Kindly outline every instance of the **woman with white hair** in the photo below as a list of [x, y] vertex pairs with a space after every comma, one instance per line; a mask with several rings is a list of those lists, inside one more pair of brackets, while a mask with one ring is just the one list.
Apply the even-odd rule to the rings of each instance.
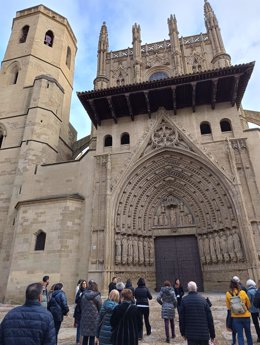
[[252, 279], [248, 279], [246, 283], [247, 290], [247, 294], [249, 298], [251, 305], [251, 306], [249, 309], [251, 313], [251, 317], [254, 324], [257, 335], [257, 342], [260, 342], [260, 331], [258, 318], [259, 316], [259, 310], [253, 305], [253, 301], [256, 293], [256, 284]]

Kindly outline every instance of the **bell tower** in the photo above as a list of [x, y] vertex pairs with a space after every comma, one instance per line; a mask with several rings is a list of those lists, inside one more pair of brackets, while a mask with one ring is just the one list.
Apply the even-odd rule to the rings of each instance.
[[45, 158], [40, 154], [42, 162], [49, 162], [69, 158], [69, 150], [61, 157], [60, 151], [64, 151], [64, 144], [70, 146], [70, 135], [69, 116], [74, 70], [74, 63], [76, 51], [76, 39], [66, 18], [41, 5], [17, 12], [13, 22], [11, 35], [3, 61], [0, 77], [0, 88], [1, 100], [0, 121], [5, 123], [5, 116], [12, 117], [12, 121], [20, 123], [19, 135], [12, 130], [6, 124], [7, 136], [4, 144], [20, 145], [26, 140], [27, 144], [32, 140], [38, 140], [37, 149], [39, 151], [39, 143], [50, 148], [51, 154], [47, 154]]
[[0, 195], [0, 259], [1, 263], [0, 274], [4, 277], [0, 283], [0, 291], [5, 291], [11, 257], [15, 227], [16, 205], [19, 200], [23, 200], [31, 190], [31, 181], [36, 177], [37, 167], [42, 164], [53, 163], [70, 159], [72, 155], [71, 145], [76, 138], [76, 132], [69, 122], [69, 117], [74, 71], [74, 63], [76, 51], [76, 39], [67, 19], [44, 6], [40, 5], [17, 12], [12, 25], [12, 30], [0, 72], [0, 126], [2, 137], [0, 151], [0, 185], [5, 186]]

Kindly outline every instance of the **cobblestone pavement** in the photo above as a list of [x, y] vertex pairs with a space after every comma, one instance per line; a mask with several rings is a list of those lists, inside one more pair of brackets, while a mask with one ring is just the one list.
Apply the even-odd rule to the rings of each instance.
[[[216, 345], [231, 345], [231, 332], [226, 331], [225, 324], [226, 311], [225, 304], [225, 294], [211, 294], [213, 293], [205, 294], [202, 295], [209, 297], [212, 303], [212, 310], [216, 333]], [[164, 324], [161, 318], [161, 306], [156, 302], [154, 294], [154, 298], [150, 304], [150, 321], [152, 328], [152, 334], [149, 336], [144, 335], [144, 339], [138, 343], [141, 345], [148, 345], [153, 344], [159, 345], [166, 344], [164, 332]], [[75, 345], [75, 338], [76, 330], [73, 326], [73, 306], [71, 306], [69, 316], [64, 318], [59, 334], [59, 345]], [[178, 315], [176, 315], [175, 319], [176, 339], [171, 339], [171, 343], [177, 345], [184, 345], [186, 343], [180, 335], [178, 324]], [[4, 316], [13, 306], [4, 304], [0, 304], [0, 321]], [[256, 335], [252, 322], [251, 325], [254, 343], [256, 343]]]

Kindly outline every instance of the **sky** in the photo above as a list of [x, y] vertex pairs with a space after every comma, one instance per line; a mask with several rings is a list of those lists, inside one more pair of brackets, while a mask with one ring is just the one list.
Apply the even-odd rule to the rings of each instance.
[[[93, 81], [96, 77], [97, 55], [97, 48], [100, 29], [103, 22], [107, 23], [109, 43], [109, 50], [119, 50], [132, 46], [132, 26], [136, 21], [141, 27], [141, 34], [142, 44], [169, 39], [167, 20], [171, 14], [175, 14], [177, 21], [180, 36], [188, 36], [206, 32], [204, 21], [204, 0], [81, 0], [8, 0], [0, 12], [0, 61], [2, 61], [11, 32], [12, 20], [16, 16], [16, 11], [42, 4], [67, 18], [77, 39], [78, 52], [76, 57], [73, 94], [71, 108], [70, 121], [78, 132], [78, 139], [90, 134], [91, 124], [88, 116], [76, 95], [77, 91], [87, 91], [93, 89]], [[217, 17], [226, 51], [231, 57], [232, 65], [257, 61], [242, 102], [244, 109], [260, 111], [260, 20], [259, 16], [260, 10], [260, 0], [209, 0], [212, 7]]]

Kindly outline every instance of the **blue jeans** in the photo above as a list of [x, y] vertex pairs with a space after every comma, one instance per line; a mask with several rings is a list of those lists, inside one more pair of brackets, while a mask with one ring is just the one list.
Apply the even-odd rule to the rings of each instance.
[[243, 329], [245, 332], [247, 340], [247, 344], [249, 345], [253, 345], [252, 337], [250, 327], [250, 317], [234, 317], [233, 320], [233, 326], [235, 330], [237, 333], [238, 341], [238, 345], [244, 345]]

